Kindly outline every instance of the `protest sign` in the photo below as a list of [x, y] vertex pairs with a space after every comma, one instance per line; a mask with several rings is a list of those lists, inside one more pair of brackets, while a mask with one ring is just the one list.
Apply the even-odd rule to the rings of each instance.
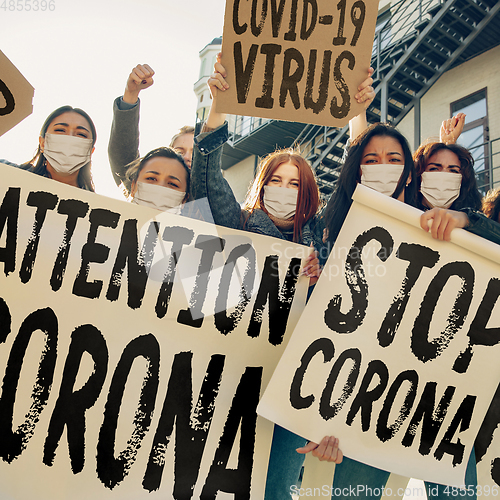
[[34, 89], [7, 57], [0, 50], [0, 136], [15, 126], [32, 113], [33, 108], [32, 103], [34, 95]]
[[2, 381], [0, 400], [0, 479], [2, 498], [41, 499], [263, 498], [272, 427], [270, 422], [256, 416], [255, 408], [303, 307], [308, 280], [297, 272], [311, 249], [265, 236], [237, 231], [100, 196], [0, 164], [2, 183], [0, 190], [0, 374]]
[[419, 211], [358, 184], [352, 206], [319, 281], [258, 408], [259, 414], [300, 435], [318, 443], [325, 435], [339, 436], [341, 448], [346, 456], [401, 475], [445, 484], [462, 485], [470, 452], [500, 379], [499, 351], [500, 347], [500, 308], [497, 303], [500, 292], [500, 246], [461, 230], [454, 230], [451, 242], [436, 241], [419, 226]]
[[357, 88], [368, 76], [379, 1], [367, 0], [343, 0], [333, 3], [322, 0], [227, 0], [224, 25], [222, 63], [227, 72], [227, 82], [231, 88], [217, 95], [217, 111], [239, 115], [261, 117], [331, 126], [342, 126], [364, 109], [364, 105], [356, 102], [353, 97], [358, 92]]

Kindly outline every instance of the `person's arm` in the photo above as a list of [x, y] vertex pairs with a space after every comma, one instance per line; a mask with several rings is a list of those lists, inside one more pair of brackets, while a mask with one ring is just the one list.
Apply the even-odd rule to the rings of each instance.
[[228, 137], [228, 130], [227, 121], [224, 124], [209, 132], [202, 133], [195, 138], [191, 174], [191, 194], [194, 200], [207, 199], [212, 217], [215, 224], [242, 230], [241, 209], [229, 185], [223, 176], [221, 170], [222, 148]]
[[349, 137], [351, 142], [359, 136], [368, 126], [366, 111], [369, 106], [375, 97], [375, 92], [372, 86], [373, 82], [372, 75], [374, 71], [373, 68], [369, 68], [368, 73], [368, 78], [361, 83], [358, 88], [358, 92], [355, 96], [356, 101], [359, 103], [364, 103], [364, 111], [349, 121]]
[[464, 229], [472, 233], [482, 237], [497, 244], [500, 244], [500, 224], [497, 222], [489, 218], [482, 213], [469, 208], [460, 209], [460, 212], [464, 213], [468, 218], [469, 223]]
[[225, 69], [220, 62], [222, 54], [218, 53], [216, 62], [214, 66], [214, 72], [207, 81], [212, 97], [212, 102], [208, 117], [202, 129], [202, 132], [207, 132], [215, 129], [223, 125], [226, 119], [226, 114], [217, 113], [215, 109], [217, 100], [218, 93], [226, 91], [229, 87], [229, 86], [225, 80], [227, 74]]
[[225, 80], [226, 72], [220, 62], [220, 52], [217, 58], [214, 72], [207, 82], [212, 95], [212, 104], [207, 121], [202, 129], [202, 133], [195, 137], [191, 175], [191, 193], [194, 200], [207, 199], [213, 219], [216, 224], [236, 229], [242, 229], [242, 214], [240, 206], [221, 171], [222, 148], [228, 137], [228, 127], [225, 121], [225, 115], [214, 111], [218, 93], [230, 87]]
[[139, 157], [139, 119], [140, 103], [138, 102], [134, 107], [127, 109], [120, 109], [120, 104], [121, 96], [114, 101], [113, 108], [113, 119], [108, 146], [108, 156], [113, 177], [118, 187], [123, 180], [125, 184], [125, 174], [127, 165]]
[[368, 78], [362, 82], [358, 88], [358, 92], [355, 96], [356, 101], [359, 103], [364, 103], [365, 109], [358, 115], [349, 121], [349, 137], [344, 148], [341, 164], [344, 164], [346, 159], [352, 142], [368, 127], [368, 123], [366, 114], [366, 110], [374, 99], [376, 94], [372, 86], [373, 80], [371, 76], [373, 73], [373, 68], [369, 68], [368, 73]]
[[151, 86], [153, 82], [154, 71], [147, 65], [139, 65], [134, 68], [129, 76], [123, 97], [119, 97], [114, 101], [113, 110], [113, 120], [108, 147], [108, 155], [113, 176], [117, 186], [124, 180], [127, 165], [139, 157], [139, 120], [140, 106], [139, 95], [140, 91]]
[[458, 113], [457, 115], [449, 119], [443, 121], [440, 130], [440, 142], [447, 144], [455, 144], [463, 130], [465, 122], [466, 115], [463, 113]]
[[481, 213], [469, 208], [465, 208], [458, 211], [435, 208], [422, 214], [420, 221], [421, 227], [426, 231], [430, 231], [434, 239], [450, 241], [451, 230], [457, 228], [462, 228], [497, 244], [500, 244], [500, 224]]

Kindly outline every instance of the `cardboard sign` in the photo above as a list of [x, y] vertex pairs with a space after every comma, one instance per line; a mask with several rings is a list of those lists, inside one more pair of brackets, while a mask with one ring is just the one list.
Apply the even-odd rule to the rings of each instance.
[[223, 38], [222, 63], [227, 71], [227, 81], [230, 87], [227, 91], [217, 93], [217, 111], [238, 115], [261, 117], [331, 126], [342, 126], [364, 109], [363, 104], [358, 104], [353, 97], [357, 92], [357, 87], [367, 78], [371, 55], [379, 1], [371, 0], [342, 0], [333, 3], [325, 0], [227, 0]]
[[305, 303], [308, 280], [298, 274], [302, 259], [311, 252], [305, 247], [263, 236], [229, 229], [96, 195], [2, 164], [0, 194], [0, 374], [3, 381], [0, 398], [0, 486], [2, 498], [29, 499], [58, 499], [251, 498], [263, 498], [273, 424], [256, 415], [256, 406]]
[[33, 107], [32, 102], [34, 95], [34, 89], [6, 56], [0, 50], [0, 136], [15, 126], [32, 113]]
[[444, 484], [463, 485], [466, 466], [475, 439], [500, 380], [500, 303], [500, 246], [462, 230], [452, 232], [453, 242], [436, 241], [419, 227], [420, 211], [358, 184], [352, 206], [319, 281], [258, 408], [259, 414], [300, 435], [318, 443], [327, 434], [340, 438], [340, 447], [346, 456], [373, 466], [402, 475]]

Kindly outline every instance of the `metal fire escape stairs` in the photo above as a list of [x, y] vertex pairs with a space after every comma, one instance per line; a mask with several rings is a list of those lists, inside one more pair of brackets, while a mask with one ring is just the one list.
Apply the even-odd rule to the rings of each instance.
[[[367, 111], [367, 116], [370, 123], [381, 121], [396, 125], [414, 108], [415, 130], [414, 145], [420, 144], [420, 99], [444, 72], [460, 62], [460, 58], [500, 10], [500, 3], [496, 0], [401, 0], [379, 14], [371, 64], [375, 70], [373, 78], [377, 95]], [[333, 192], [339, 174], [344, 147], [348, 138], [348, 125], [341, 129], [306, 125], [297, 140], [316, 172], [322, 195], [327, 196]]]

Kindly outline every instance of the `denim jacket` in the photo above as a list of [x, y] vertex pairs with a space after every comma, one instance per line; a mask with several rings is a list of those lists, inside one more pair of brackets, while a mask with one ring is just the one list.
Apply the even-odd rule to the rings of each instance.
[[[263, 210], [257, 209], [250, 213], [242, 210], [226, 180], [223, 176], [221, 170], [222, 147], [228, 138], [228, 128], [227, 123], [210, 132], [198, 135], [195, 139], [191, 176], [191, 192], [194, 199], [207, 198], [215, 224], [231, 228], [257, 233], [291, 241], [293, 237], [293, 231], [280, 231]], [[324, 225], [322, 218], [315, 216], [302, 227], [302, 239], [299, 243], [309, 246], [312, 242], [316, 249], [320, 250], [323, 245], [322, 240]]]

